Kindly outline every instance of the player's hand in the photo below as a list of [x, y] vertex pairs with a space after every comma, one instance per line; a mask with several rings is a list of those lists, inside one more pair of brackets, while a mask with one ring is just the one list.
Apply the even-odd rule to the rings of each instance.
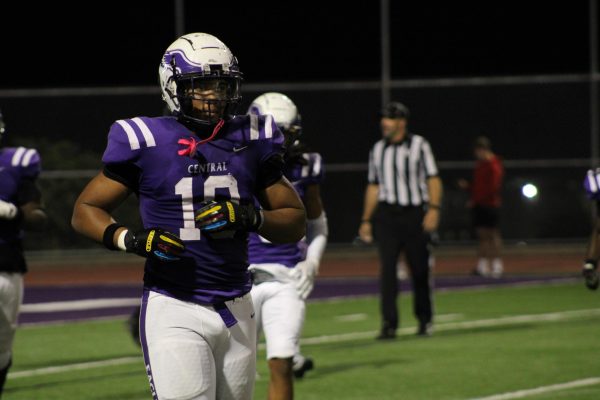
[[1, 200], [0, 201], [0, 219], [12, 220], [16, 218], [19, 214], [19, 209], [15, 204]]
[[195, 219], [196, 225], [201, 231], [209, 233], [225, 231], [257, 231], [262, 223], [262, 217], [259, 211], [252, 205], [241, 205], [228, 200], [224, 201], [218, 201], [210, 200], [202, 203], [200, 209], [195, 212]]
[[149, 228], [133, 233], [129, 230], [125, 236], [125, 243], [126, 251], [138, 254], [143, 257], [150, 258], [160, 261], [175, 261], [180, 259], [179, 255], [184, 251], [185, 245], [181, 239], [175, 235], [158, 228]]
[[299, 262], [295, 267], [292, 274], [297, 278], [296, 284], [296, 288], [299, 295], [301, 299], [305, 300], [309, 296], [313, 289], [314, 285], [314, 278], [318, 271], [319, 265], [318, 263], [309, 259]]
[[371, 244], [373, 241], [372, 226], [371, 222], [367, 221], [363, 221], [360, 226], [359, 229], [359, 236], [362, 241], [367, 244]]
[[582, 274], [585, 280], [586, 287], [591, 290], [597, 290], [600, 285], [600, 280], [597, 269], [597, 261], [589, 259], [585, 261], [582, 270]]

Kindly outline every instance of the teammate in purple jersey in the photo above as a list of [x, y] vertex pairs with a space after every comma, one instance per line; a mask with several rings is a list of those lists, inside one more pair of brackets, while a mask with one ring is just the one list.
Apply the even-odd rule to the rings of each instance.
[[269, 92], [257, 97], [251, 105], [248, 111], [250, 115], [272, 115], [285, 137], [286, 147], [284, 175], [290, 180], [303, 201], [307, 215], [307, 237], [297, 243], [279, 244], [273, 243], [256, 233], [250, 235], [249, 255], [254, 281], [254, 285], [251, 292], [257, 315], [258, 329], [263, 331], [266, 339], [267, 357], [270, 372], [269, 399], [293, 399], [293, 376], [302, 377], [305, 371], [313, 368], [313, 361], [300, 355], [299, 340], [305, 316], [305, 300], [312, 290], [314, 281], [327, 241], [328, 231], [327, 222], [320, 195], [320, 185], [323, 181], [324, 171], [321, 156], [317, 153], [305, 152], [298, 140], [301, 131], [300, 116], [294, 103], [286, 96], [280, 93]]
[[[19, 309], [23, 296], [23, 277], [27, 269], [22, 246], [23, 230], [41, 230], [46, 226], [47, 217], [43, 209], [41, 193], [36, 184], [36, 180], [41, 170], [40, 156], [36, 150], [22, 147], [0, 147], [0, 397], [2, 392], [11, 363], [12, 355], [12, 345], [16, 329]], [[0, 111], [0, 143], [5, 131], [4, 119]]]
[[[597, 290], [600, 285], [600, 279], [597, 267], [600, 256], [600, 215], [595, 220], [593, 229], [591, 233], [587, 248], [586, 257], [583, 263], [582, 272], [587, 287], [591, 290]], [[588, 170], [584, 181], [584, 187], [587, 195], [590, 199], [595, 201], [595, 205], [597, 210], [599, 209], [600, 199], [600, 168]]]
[[[163, 98], [174, 116], [153, 118], [139, 117], [117, 121], [110, 129], [107, 147], [103, 156], [104, 170], [89, 183], [76, 201], [72, 223], [76, 230], [114, 250], [120, 249], [147, 257], [140, 320], [140, 338], [153, 399], [248, 399], [252, 397], [255, 375], [256, 324], [250, 294], [251, 283], [247, 257], [248, 232], [257, 232], [275, 242], [295, 242], [304, 235], [306, 221], [304, 208], [292, 186], [283, 175], [282, 147], [284, 138], [271, 117], [235, 116], [235, 107], [240, 99], [241, 74], [235, 57], [219, 39], [206, 33], [192, 33], [180, 37], [167, 48], [159, 68], [160, 84]], [[131, 192], [137, 195], [144, 229], [137, 231], [118, 225], [110, 214]], [[254, 205], [255, 198], [259, 200], [260, 208]]]

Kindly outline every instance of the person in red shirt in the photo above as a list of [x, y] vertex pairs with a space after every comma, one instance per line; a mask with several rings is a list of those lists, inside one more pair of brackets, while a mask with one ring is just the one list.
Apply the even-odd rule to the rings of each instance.
[[498, 278], [503, 274], [503, 263], [501, 258], [502, 238], [498, 227], [499, 219], [499, 212], [501, 205], [501, 189], [504, 171], [501, 159], [492, 150], [490, 140], [484, 136], [479, 136], [474, 142], [473, 150], [476, 160], [472, 181], [460, 180], [458, 186], [470, 192], [470, 199], [467, 204], [472, 213], [472, 219], [478, 240], [478, 261], [473, 274]]

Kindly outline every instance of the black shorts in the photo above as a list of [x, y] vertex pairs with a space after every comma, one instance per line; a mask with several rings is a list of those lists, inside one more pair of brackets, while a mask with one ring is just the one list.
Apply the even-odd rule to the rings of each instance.
[[499, 208], [495, 207], [476, 206], [472, 208], [472, 216], [473, 226], [476, 228], [480, 227], [489, 228], [495, 228], [498, 226], [499, 214]]

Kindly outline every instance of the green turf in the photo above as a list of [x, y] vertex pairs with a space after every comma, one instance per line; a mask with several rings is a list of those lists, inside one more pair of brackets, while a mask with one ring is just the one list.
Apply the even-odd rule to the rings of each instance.
[[[420, 339], [413, 335], [414, 321], [410, 311], [411, 301], [407, 295], [401, 299], [403, 333], [396, 341], [380, 343], [371, 338], [380, 324], [376, 298], [312, 303], [308, 306], [304, 338], [366, 332], [360, 339], [340, 340], [328, 343], [303, 345], [303, 353], [315, 359], [316, 369], [307, 373], [304, 379], [296, 382], [296, 399], [466, 399], [567, 382], [600, 375], [600, 315], [584, 315], [553, 321], [512, 321], [504, 319], [505, 323], [497, 326], [467, 327], [456, 324], [469, 321], [577, 310], [600, 309], [600, 294], [587, 291], [579, 283], [530, 287], [472, 290], [438, 293], [435, 298], [438, 330], [430, 338]], [[139, 356], [139, 350], [128, 335], [122, 319], [51, 326], [22, 327], [16, 337], [13, 372], [85, 362]], [[148, 385], [141, 358], [120, 365], [9, 379], [4, 400], [36, 399], [61, 400], [104, 399], [149, 399]], [[533, 399], [600, 399], [600, 384], [527, 397]], [[264, 352], [260, 349], [255, 399], [266, 399], [268, 376]]]

